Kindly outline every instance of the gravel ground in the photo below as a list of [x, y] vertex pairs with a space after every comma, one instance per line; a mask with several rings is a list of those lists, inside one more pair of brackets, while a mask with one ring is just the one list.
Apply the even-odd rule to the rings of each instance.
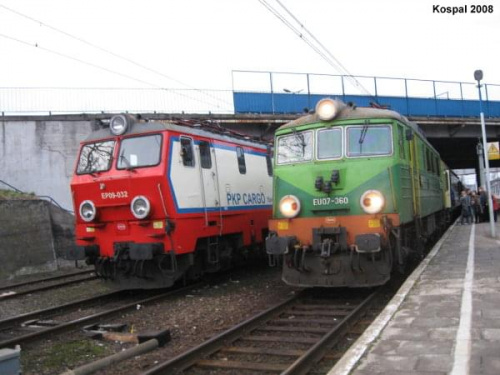
[[37, 294], [29, 294], [10, 299], [4, 301], [0, 301], [0, 319], [4, 319], [25, 313], [56, 306], [75, 301], [81, 299], [111, 292], [110, 288], [99, 280], [93, 280], [68, 286], [36, 293]]
[[78, 268], [74, 267], [74, 262], [70, 262], [64, 260], [60, 262], [64, 264], [58, 270], [47, 272], [42, 272], [30, 274], [14, 276], [6, 279], [0, 277], [0, 287], [8, 286], [14, 284], [42, 279], [61, 275], [65, 275], [83, 271], [91, 271], [95, 268], [92, 266], [88, 266], [80, 262]]
[[[122, 315], [108, 322], [127, 324], [128, 331], [137, 332], [156, 331], [166, 329], [170, 330], [172, 340], [164, 347], [109, 368], [96, 374], [116, 374], [123, 375], [138, 374], [160, 362], [175, 356], [263, 310], [287, 298], [299, 289], [287, 286], [282, 282], [280, 270], [268, 268], [265, 264], [231, 272], [224, 281], [212, 281], [210, 285], [199, 289], [192, 289], [188, 295], [181, 296], [148, 306], [139, 306], [136, 311]], [[89, 339], [79, 331], [53, 338], [49, 341], [34, 343], [24, 347], [21, 357], [24, 375], [58, 374], [69, 368], [73, 368], [130, 347], [132, 344]], [[31, 299], [10, 301], [13, 309], [20, 313], [63, 303], [101, 293], [97, 290], [104, 285], [93, 281], [76, 288], [48, 291], [49, 298], [36, 295]]]

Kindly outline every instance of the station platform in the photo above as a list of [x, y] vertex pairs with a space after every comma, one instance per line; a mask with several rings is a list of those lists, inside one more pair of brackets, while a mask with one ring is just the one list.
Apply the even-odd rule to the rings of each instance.
[[[500, 374], [500, 240], [491, 237], [490, 223], [469, 225], [452, 225], [406, 281], [383, 311], [331, 370], [327, 375], [370, 375], [377, 374], [394, 375], [398, 374], [411, 375], [423, 374], [443, 375], [447, 374], [458, 375]], [[495, 228], [500, 239], [500, 221]]]

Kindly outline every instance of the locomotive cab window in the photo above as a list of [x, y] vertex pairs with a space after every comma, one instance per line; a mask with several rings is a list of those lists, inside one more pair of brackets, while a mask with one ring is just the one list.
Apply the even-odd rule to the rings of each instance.
[[317, 159], [337, 159], [342, 157], [342, 131], [339, 127], [334, 129], [325, 129], [317, 131]]
[[313, 152], [313, 137], [311, 131], [306, 131], [302, 132], [295, 132], [288, 135], [280, 136], [277, 141], [277, 164], [282, 164], [302, 162], [311, 160]]
[[181, 137], [180, 139], [181, 149], [181, 153], [182, 161], [184, 166], [194, 167], [195, 164], [194, 157], [192, 140], [191, 138]]
[[112, 160], [115, 143], [115, 141], [104, 141], [84, 145], [81, 151], [77, 167], [76, 174], [90, 174], [96, 172], [102, 172], [110, 169]]
[[150, 135], [137, 137], [126, 138], [121, 141], [120, 150], [117, 165], [117, 169], [129, 169], [133, 168], [154, 166], [159, 164], [161, 151], [162, 136], [158, 134], [154, 135]]
[[200, 141], [199, 145], [200, 159], [201, 163], [201, 167], [205, 169], [212, 169], [211, 150], [210, 143], [206, 141]]
[[273, 152], [272, 148], [268, 146], [266, 152], [266, 162], [268, 175], [271, 176], [273, 175], [273, 165], [272, 167]]
[[238, 165], [239, 170], [240, 174], [246, 174], [246, 167], [245, 156], [244, 151], [242, 147], [237, 147], [236, 149]]
[[363, 126], [351, 126], [347, 128], [347, 143], [348, 147], [347, 152], [347, 157], [381, 156], [390, 155], [392, 154], [392, 135], [390, 126], [383, 126], [365, 125]]

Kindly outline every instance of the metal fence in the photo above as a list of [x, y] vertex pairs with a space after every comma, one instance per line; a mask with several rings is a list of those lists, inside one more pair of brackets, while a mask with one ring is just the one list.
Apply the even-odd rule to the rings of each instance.
[[[222, 114], [245, 113], [298, 113], [313, 108], [318, 100], [326, 96], [338, 97], [346, 102], [351, 101], [360, 106], [365, 106], [375, 102], [410, 116], [478, 116], [478, 91], [475, 83], [426, 80], [403, 78], [330, 75], [322, 74], [249, 71], [232, 71], [232, 90], [187, 89], [87, 88], [0, 88], [0, 115], [33, 114], [100, 113], [112, 113], [128, 112], [137, 113], [207, 113]], [[484, 84], [483, 90], [485, 102], [484, 110], [487, 117], [500, 117], [500, 85]]]
[[12, 191], [28, 197], [31, 195], [33, 196], [33, 199], [42, 199], [48, 201], [62, 210], [73, 214], [73, 211], [64, 208], [54, 199], [50, 196], [42, 195], [36, 195], [33, 193], [29, 193], [25, 192], [6, 182], [2, 180], [0, 180], [0, 187], [7, 187], [6, 191], [7, 190], [11, 190]]
[[233, 96], [230, 90], [165, 89], [104, 88], [0, 88], [0, 114], [6, 115], [25, 114], [36, 114], [99, 113], [103, 112], [110, 113], [130, 112], [135, 113], [216, 113], [223, 114], [234, 113]]
[[[479, 109], [477, 83], [427, 80], [403, 78], [364, 76], [354, 76], [300, 73], [247, 71], [232, 71], [235, 113], [255, 112], [260, 113], [292, 113], [301, 112], [305, 108], [314, 108], [315, 103], [324, 96], [332, 96], [364, 106], [374, 102], [385, 105], [406, 115], [443, 116], [477, 116]], [[483, 89], [486, 116], [496, 117], [500, 116], [500, 85], [484, 84]]]

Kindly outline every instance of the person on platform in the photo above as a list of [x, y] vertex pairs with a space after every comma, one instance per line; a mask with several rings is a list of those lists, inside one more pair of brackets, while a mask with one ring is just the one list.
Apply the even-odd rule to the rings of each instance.
[[483, 187], [479, 187], [478, 191], [480, 203], [480, 209], [482, 214], [481, 216], [482, 220], [480, 220], [484, 222], [488, 221], [488, 210], [487, 206], [488, 202], [487, 195]]
[[498, 202], [497, 198], [493, 193], [491, 196], [493, 208], [494, 223], [495, 222], [496, 224], [497, 220], [498, 211], [500, 207], [500, 206]]
[[474, 223], [478, 223], [480, 222], [480, 218], [482, 214], [481, 211], [480, 199], [478, 195], [477, 195], [475, 191], [471, 191], [470, 197], [471, 203], [472, 222]]
[[471, 198], [467, 193], [465, 190], [461, 192], [460, 205], [461, 203], [461, 217], [460, 224], [463, 225], [465, 220], [467, 224], [471, 224]]

